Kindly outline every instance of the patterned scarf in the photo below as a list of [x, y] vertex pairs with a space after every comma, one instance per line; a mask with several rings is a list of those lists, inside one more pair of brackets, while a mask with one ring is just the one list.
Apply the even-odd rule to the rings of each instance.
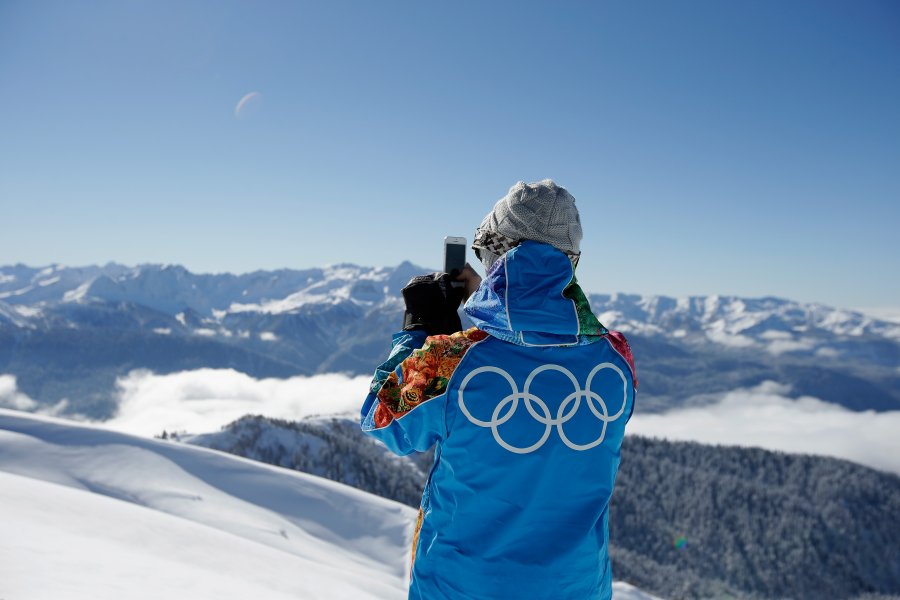
[[[521, 240], [515, 240], [496, 232], [479, 228], [476, 232], [473, 242], [471, 246], [476, 256], [484, 265], [487, 270], [495, 260], [513, 248], [519, 245]], [[572, 263], [574, 269], [577, 265], [581, 253], [566, 253]]]

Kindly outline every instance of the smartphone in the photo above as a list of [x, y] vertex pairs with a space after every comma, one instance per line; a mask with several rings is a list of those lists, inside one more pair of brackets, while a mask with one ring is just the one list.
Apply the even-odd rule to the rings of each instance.
[[[466, 263], [466, 239], [463, 237], [448, 236], [444, 238], [444, 267], [443, 271], [454, 276], [461, 273]], [[454, 282], [453, 286], [459, 285], [463, 285], [462, 282]]]

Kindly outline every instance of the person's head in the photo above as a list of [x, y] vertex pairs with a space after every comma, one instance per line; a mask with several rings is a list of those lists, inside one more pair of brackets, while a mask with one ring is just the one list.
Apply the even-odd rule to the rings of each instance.
[[568, 255], [574, 264], [578, 261], [582, 236], [581, 223], [574, 199], [566, 189], [555, 184], [552, 180], [548, 179], [534, 183], [517, 182], [509, 191], [506, 196], [499, 200], [484, 219], [476, 231], [472, 247], [486, 270], [501, 256], [524, 240], [531, 240], [549, 244]]

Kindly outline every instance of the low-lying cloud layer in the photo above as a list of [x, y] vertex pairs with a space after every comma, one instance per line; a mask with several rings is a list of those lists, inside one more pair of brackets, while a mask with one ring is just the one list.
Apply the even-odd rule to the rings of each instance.
[[628, 433], [677, 440], [686, 440], [712, 444], [752, 446], [781, 451], [824, 455], [846, 459], [900, 475], [900, 411], [884, 412], [865, 411], [857, 412], [811, 397], [789, 398], [790, 387], [769, 381], [753, 388], [730, 391], [714, 404], [655, 414], [642, 414], [638, 408], [628, 428]]
[[[846, 459], [900, 475], [900, 412], [855, 412], [811, 397], [789, 398], [790, 387], [773, 382], [766, 382], [756, 387], [731, 391], [714, 403], [662, 413], [642, 413], [639, 403], [627, 433], [678, 440], [727, 445], [753, 446], [788, 452], [818, 454]], [[163, 431], [212, 432], [246, 414], [261, 414], [269, 417], [295, 420], [314, 415], [356, 415], [367, 392], [370, 378], [330, 374], [284, 379], [257, 379], [233, 370], [202, 369], [159, 376], [147, 371], [134, 371], [118, 381], [120, 412], [104, 425], [118, 430], [147, 436], [159, 434]], [[15, 377], [0, 374], [0, 407], [54, 414], [65, 406], [38, 409], [37, 403], [17, 390]]]
[[164, 430], [203, 433], [213, 431], [247, 414], [261, 414], [268, 417], [295, 420], [314, 415], [357, 414], [367, 392], [371, 377], [350, 377], [339, 374], [325, 374], [307, 377], [299, 376], [286, 379], [257, 379], [231, 369], [201, 369], [164, 375], [143, 371], [134, 371], [117, 382], [120, 395], [120, 407], [118, 415], [105, 424], [120, 431], [144, 435], [156, 435]]

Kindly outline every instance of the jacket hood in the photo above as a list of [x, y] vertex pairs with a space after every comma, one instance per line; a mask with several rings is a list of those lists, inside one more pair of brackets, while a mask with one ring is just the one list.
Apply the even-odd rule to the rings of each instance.
[[577, 282], [572, 263], [566, 255], [549, 244], [526, 240], [506, 253], [494, 263], [479, 287], [466, 303], [464, 310], [476, 326], [497, 338], [521, 345], [534, 346], [580, 345], [596, 342], [609, 332], [591, 312], [587, 299]]

